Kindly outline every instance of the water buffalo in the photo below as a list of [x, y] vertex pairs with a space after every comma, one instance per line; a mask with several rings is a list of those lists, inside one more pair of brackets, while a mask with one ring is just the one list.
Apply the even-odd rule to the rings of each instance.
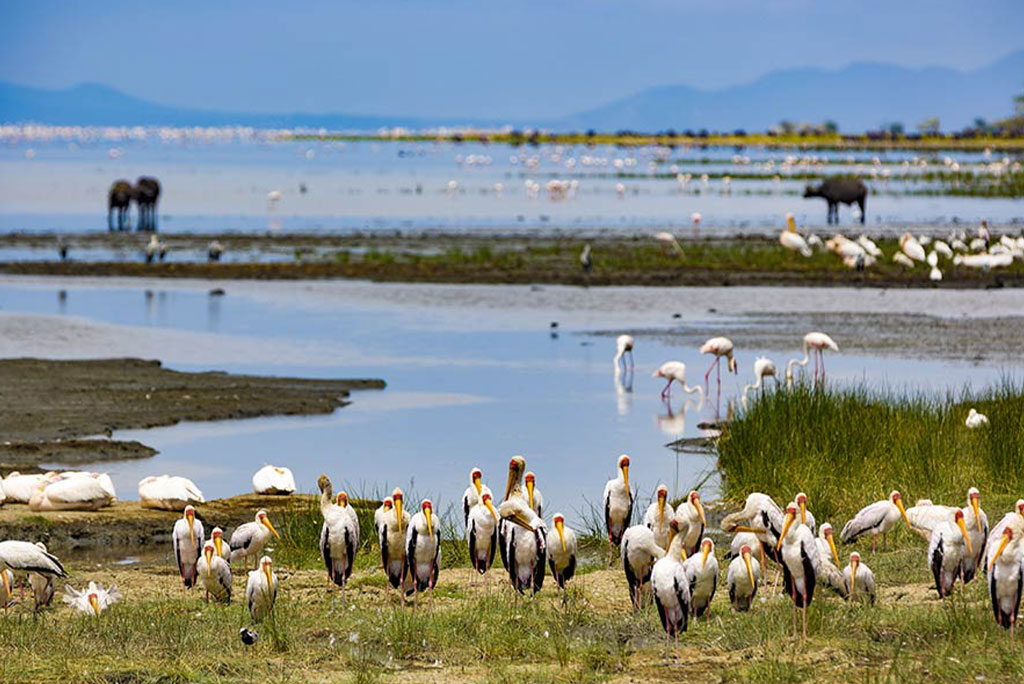
[[156, 232], [156, 209], [161, 189], [157, 179], [150, 177], [139, 177], [133, 191], [133, 196], [138, 206], [139, 216], [138, 231], [147, 231]]
[[133, 197], [133, 189], [130, 183], [125, 180], [117, 180], [112, 185], [108, 193], [108, 231], [115, 231], [113, 223], [113, 214], [116, 209], [117, 213], [117, 225], [116, 230], [120, 231], [125, 230], [127, 225], [128, 214], [131, 201]]
[[840, 202], [850, 205], [856, 202], [859, 206], [861, 214], [860, 222], [865, 224], [867, 188], [860, 179], [852, 178], [829, 178], [816, 187], [810, 185], [806, 186], [804, 198], [817, 197], [825, 198], [828, 203], [828, 224], [839, 224], [838, 206]]

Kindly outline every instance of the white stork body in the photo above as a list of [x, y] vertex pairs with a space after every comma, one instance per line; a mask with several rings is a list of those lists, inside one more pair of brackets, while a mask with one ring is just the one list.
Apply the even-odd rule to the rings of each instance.
[[546, 540], [546, 551], [552, 576], [558, 587], [564, 591], [568, 582], [574, 577], [577, 560], [577, 540], [575, 532], [564, 524], [564, 516], [560, 513], [556, 513], [553, 517], [553, 529], [548, 532]]
[[620, 551], [620, 555], [630, 592], [631, 600], [635, 609], [641, 609], [643, 588], [650, 582], [652, 568], [656, 561], [666, 556], [665, 550], [656, 544], [653, 532], [643, 525], [636, 525], [628, 528], [623, 534]]
[[293, 474], [289, 468], [266, 465], [256, 472], [253, 476], [252, 481], [254, 493], [264, 495], [287, 495], [294, 492], [296, 488]]
[[830, 336], [822, 332], [810, 332], [803, 337], [805, 356], [801, 359], [792, 359], [788, 362], [786, 373], [787, 384], [792, 384], [793, 378], [793, 365], [804, 367], [808, 364], [812, 351], [815, 355], [814, 370], [814, 381], [817, 382], [819, 378], [819, 363], [820, 365], [820, 377], [823, 383], [825, 377], [824, 352], [827, 349], [835, 352], [839, 352], [839, 347]]
[[743, 544], [727, 568], [727, 585], [731, 604], [736, 611], [744, 612], [750, 609], [757, 592], [757, 587], [760, 580], [761, 567], [757, 559], [752, 557], [752, 547], [748, 544]]
[[861, 561], [858, 553], [854, 552], [850, 554], [850, 562], [843, 570], [843, 578], [848, 591], [849, 601], [857, 600], [874, 604], [876, 599], [876, 587], [873, 573], [867, 565]]
[[620, 546], [623, 535], [630, 522], [632, 516], [633, 500], [632, 492], [629, 488], [628, 475], [630, 459], [628, 455], [624, 454], [618, 458], [617, 465], [619, 472], [618, 476], [608, 481], [605, 487], [603, 497], [605, 520], [610, 543], [614, 546]]
[[340, 492], [335, 503], [331, 484], [327, 476], [321, 476], [319, 483], [322, 491], [320, 506], [324, 521], [321, 528], [320, 551], [330, 582], [344, 588], [354, 568], [355, 557], [360, 541], [360, 530], [358, 516], [349, 504], [346, 492]]
[[429, 590], [432, 603], [433, 591], [438, 578], [440, 563], [440, 520], [433, 517], [431, 500], [425, 499], [421, 505], [421, 509], [410, 520], [406, 535], [406, 554], [407, 572], [412, 581], [417, 603], [419, 592]]
[[254, 521], [241, 525], [234, 530], [230, 538], [231, 558], [231, 564], [237, 563], [239, 559], [243, 559], [243, 570], [247, 569], [249, 556], [258, 557], [261, 553], [272, 535], [280, 539], [265, 510], [259, 510], [255, 516]]
[[205, 589], [207, 603], [211, 594], [217, 601], [230, 602], [232, 590], [232, 576], [230, 566], [226, 560], [218, 554], [213, 541], [207, 541], [203, 547], [203, 552], [196, 564], [196, 569], [200, 584]]
[[691, 610], [690, 583], [684, 566], [685, 552], [682, 547], [682, 538], [678, 535], [674, 535], [666, 554], [655, 563], [651, 571], [651, 584], [655, 602], [661, 622], [667, 638], [671, 638], [677, 646], [679, 633], [687, 630], [689, 617]]
[[683, 548], [689, 556], [696, 552], [706, 526], [706, 518], [699, 494], [696, 490], [691, 490], [684, 501], [676, 508], [674, 518], [678, 525], [680, 534], [683, 538]]
[[403, 597], [409, 588], [407, 583], [405, 548], [406, 535], [411, 517], [409, 513], [403, 510], [404, 494], [396, 487], [392, 494], [393, 508], [385, 513], [382, 517], [382, 525], [378, 536], [380, 545], [382, 566], [388, 578], [389, 585], [393, 588], [401, 590]]
[[[44, 546], [23, 541], [9, 540], [0, 543], [0, 594], [5, 610], [12, 594], [13, 572], [28, 573], [33, 589], [36, 590], [37, 584], [34, 578], [49, 581], [51, 599], [53, 578], [68, 576], [57, 557], [47, 552]], [[40, 592], [36, 592], [36, 606], [40, 605]]]
[[[526, 460], [520, 455], [516, 455], [511, 458], [509, 463], [506, 490], [502, 506], [516, 499], [521, 499], [525, 506], [529, 506], [523, 486], [523, 478], [526, 471]], [[508, 552], [508, 543], [507, 534], [510, 530], [510, 524], [506, 518], [502, 516], [499, 509], [498, 536], [499, 549], [503, 565], [507, 570], [509, 565]]]
[[994, 617], [999, 625], [1010, 630], [1012, 645], [1014, 637], [1014, 629], [1019, 611], [1024, 580], [1024, 547], [1021, 542], [1023, 537], [1011, 527], [1007, 526], [1003, 531], [999, 544], [993, 553], [988, 572], [989, 591]]
[[848, 594], [848, 585], [840, 568], [838, 553], [836, 549], [831, 524], [826, 522], [821, 525], [815, 540], [818, 549], [819, 565], [819, 582], [828, 587], [845, 599]]
[[705, 617], [708, 622], [710, 619], [710, 606], [717, 589], [717, 582], [719, 570], [719, 565], [714, 553], [714, 545], [711, 539], [705, 537], [701, 543], [701, 551], [691, 556], [684, 562], [684, 566], [690, 586], [691, 611], [696, 618]]
[[727, 515], [721, 523], [721, 529], [726, 532], [737, 531], [737, 528], [747, 528], [755, 534], [759, 541], [761, 566], [765, 568], [765, 557], [770, 558], [774, 561], [778, 561], [777, 542], [782, 530], [784, 522], [784, 515], [782, 510], [770, 496], [759, 492], [755, 492], [748, 495], [743, 510]]
[[992, 528], [986, 541], [985, 560], [985, 567], [990, 566], [997, 548], [1007, 527], [1011, 528], [1013, 536], [1024, 536], [1024, 499], [1019, 499], [1015, 504], [1013, 511], [1004, 515]]
[[482, 495], [481, 500], [469, 509], [466, 537], [472, 566], [480, 575], [487, 572], [493, 563], [495, 551], [498, 543], [497, 534], [498, 515], [493, 505], [491, 493], [487, 491]]
[[514, 497], [503, 503], [499, 509], [499, 515], [506, 523], [506, 533], [505, 538], [508, 576], [512, 587], [521, 594], [530, 588], [531, 594], [541, 590], [543, 584], [547, 554], [547, 530], [545, 524], [522, 497]]
[[138, 491], [141, 507], [160, 510], [181, 510], [187, 505], [201, 503], [205, 501], [201, 490], [188, 478], [176, 476], [163, 475], [147, 477], [139, 482]]
[[78, 591], [69, 585], [65, 586], [65, 594], [61, 599], [79, 613], [90, 614], [98, 617], [101, 613], [123, 597], [115, 585], [111, 585], [107, 590], [103, 585], [90, 581], [85, 589]]
[[952, 590], [956, 580], [960, 574], [961, 566], [965, 555], [974, 553], [961, 510], [956, 509], [952, 516], [936, 527], [931, 536], [928, 552], [929, 565], [933, 575], [940, 598], [945, 598]]
[[670, 541], [670, 524], [675, 516], [675, 512], [671, 504], [667, 502], [668, 494], [668, 487], [661, 483], [656, 490], [656, 499], [648, 508], [643, 519], [643, 524], [653, 531], [656, 544], [661, 547], [667, 549]]
[[470, 510], [479, 503], [484, 492], [491, 494], [491, 490], [486, 485], [482, 484], [482, 473], [481, 469], [475, 467], [471, 470], [470, 477], [470, 484], [465, 491], [463, 495], [462, 502], [464, 517], [464, 524], [468, 529]]
[[799, 523], [797, 509], [791, 505], [787, 508], [782, 534], [777, 545], [781, 552], [785, 593], [790, 596], [793, 602], [793, 632], [796, 636], [796, 609], [800, 608], [802, 613], [803, 635], [806, 640], [806, 609], [813, 600], [820, 561], [814, 536], [806, 525]]
[[272, 561], [269, 556], [264, 556], [259, 560], [257, 569], [248, 572], [246, 588], [247, 605], [251, 616], [254, 621], [260, 621], [268, 617], [272, 611], [275, 603], [278, 589], [278, 580], [272, 568]]
[[877, 551], [877, 538], [879, 534], [883, 535], [883, 549], [886, 545], [886, 534], [898, 524], [902, 517], [909, 528], [914, 529], [901, 500], [901, 494], [897, 491], [892, 491], [886, 500], [878, 501], [862, 509], [842, 528], [841, 537], [844, 544], [850, 543], [860, 536], [866, 534], [871, 534], [873, 539], [873, 551]]
[[382, 501], [381, 506], [376, 509], [374, 513], [374, 518], [375, 538], [379, 541], [381, 532], [387, 515], [393, 508], [393, 499], [389, 496]]
[[686, 365], [678, 361], [668, 361], [663, 364], [653, 373], [653, 377], [659, 377], [665, 379], [667, 383], [661, 394], [662, 399], [666, 400], [670, 399], [670, 391], [673, 382], [678, 382], [684, 392], [689, 393], [698, 393], [699, 397], [699, 402], [703, 402], [703, 389], [700, 385], [692, 387], [688, 386], [686, 382]]
[[194, 585], [196, 578], [196, 564], [201, 552], [204, 541], [204, 529], [201, 521], [196, 520], [194, 507], [187, 505], [184, 510], [183, 516], [175, 522], [172, 533], [172, 541], [176, 562], [185, 587], [190, 588]]

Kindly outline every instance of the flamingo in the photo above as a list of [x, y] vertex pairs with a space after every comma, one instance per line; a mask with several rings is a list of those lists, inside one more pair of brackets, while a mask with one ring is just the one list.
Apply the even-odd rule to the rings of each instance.
[[757, 381], [753, 384], [749, 384], [744, 387], [743, 394], [743, 401], [745, 406], [747, 395], [751, 390], [756, 391], [762, 389], [764, 378], [769, 377], [773, 378], [778, 385], [777, 372], [777, 368], [775, 364], [772, 360], [765, 357], [758, 357], [754, 363], [754, 374]]
[[694, 237], [698, 237], [699, 235], [700, 224], [702, 220], [702, 215], [698, 212], [694, 212], [691, 216], [691, 220], [693, 225]]
[[824, 350], [829, 349], [838, 353], [839, 347], [830, 336], [822, 332], [809, 332], [804, 337], [804, 345], [805, 355], [802, 360], [794, 359], [790, 360], [787, 365], [786, 377], [788, 386], [792, 386], [793, 376], [792, 365], [806, 366], [810, 359], [812, 349], [815, 353], [814, 376], [815, 383], [818, 381], [820, 359], [820, 373], [821, 381], [824, 382], [825, 375], [824, 358]]
[[682, 387], [684, 392], [689, 393], [697, 392], [700, 396], [699, 402], [703, 403], [703, 389], [699, 386], [690, 387], [686, 383], [686, 364], [676, 361], [670, 361], [661, 365], [651, 376], [667, 379], [667, 383], [661, 394], [662, 401], [670, 399], [670, 389], [673, 382], [678, 382]]
[[700, 347], [700, 354], [713, 354], [715, 358], [705, 375], [705, 392], [709, 392], [709, 378], [712, 370], [717, 370], [718, 393], [720, 398], [721, 391], [720, 364], [722, 356], [728, 358], [728, 370], [738, 375], [737, 364], [733, 354], [734, 346], [731, 340], [725, 337], [715, 337], [708, 340]]
[[624, 370], [626, 367], [626, 361], [625, 356], [628, 352], [629, 358], [629, 366], [631, 369], [634, 365], [633, 353], [634, 341], [633, 336], [626, 334], [616, 337], [616, 354], [613, 360], [613, 364], [617, 367], [621, 365]]

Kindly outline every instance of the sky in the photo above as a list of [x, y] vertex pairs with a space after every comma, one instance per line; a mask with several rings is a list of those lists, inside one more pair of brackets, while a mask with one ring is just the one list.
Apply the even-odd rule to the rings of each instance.
[[599, 106], [649, 87], [680, 84], [715, 89], [747, 82], [774, 69], [805, 66], [837, 68], [858, 61], [888, 62], [908, 66], [946, 66], [965, 70], [982, 66], [1024, 46], [1024, 3], [1019, 0], [859, 0], [850, 3], [827, 0], [431, 0], [313, 1], [221, 0], [62, 2], [47, 0], [0, 0], [0, 80], [38, 87], [61, 88], [85, 82], [102, 83], [138, 97], [169, 105], [232, 111], [391, 114], [432, 117], [544, 117], [565, 115]]

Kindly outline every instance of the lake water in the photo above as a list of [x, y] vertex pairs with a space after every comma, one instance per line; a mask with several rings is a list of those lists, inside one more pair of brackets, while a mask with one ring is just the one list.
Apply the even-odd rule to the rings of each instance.
[[[675, 392], [671, 414], [659, 396], [663, 383], [650, 375], [663, 360], [684, 360], [696, 384], [709, 362], [693, 345], [679, 347], [658, 341], [653, 332], [681, 326], [707, 331], [707, 337], [743, 329], [746, 312], [778, 310], [783, 297], [799, 298], [805, 311], [883, 311], [895, 314], [942, 309], [942, 315], [1012, 315], [1024, 310], [1024, 295], [1015, 292], [829, 290], [825, 288], [602, 288], [405, 285], [350, 282], [270, 283], [1, 277], [0, 282], [0, 356], [92, 357], [129, 355], [160, 359], [171, 368], [317, 377], [382, 377], [388, 389], [352, 393], [352, 404], [331, 415], [183, 424], [166, 428], [118, 431], [117, 439], [138, 439], [161, 451], [150, 460], [90, 465], [90, 469], [110, 471], [121, 498], [136, 499], [137, 481], [151, 474], [171, 473], [192, 477], [209, 499], [248, 491], [252, 473], [266, 462], [291, 467], [301, 491], [314, 491], [321, 471], [354, 492], [375, 494], [397, 485], [435, 499], [438, 510], [459, 499], [473, 465], [482, 467], [490, 487], [501, 490], [509, 456], [524, 454], [553, 513], [558, 508], [577, 523], [588, 502], [597, 505], [620, 452], [632, 455], [631, 480], [646, 498], [661, 481], [679, 496], [700, 482], [706, 496], [715, 494], [714, 458], [704, 453], [677, 453], [665, 445], [676, 438], [704, 436], [699, 423], [716, 419], [713, 403], [682, 409], [682, 393]], [[928, 359], [890, 349], [874, 354], [828, 356], [829, 381], [932, 389], [980, 387], [1020, 368], [1016, 364]], [[778, 348], [738, 349], [741, 375], [723, 377], [722, 413], [749, 378], [754, 357], [765, 353], [780, 365], [800, 353], [801, 330], [792, 330], [792, 344]], [[624, 330], [652, 331], [637, 338], [635, 375], [630, 392], [613, 374], [614, 333]], [[207, 296], [212, 286], [227, 288], [226, 297]], [[841, 345], [844, 331], [831, 330]]]

